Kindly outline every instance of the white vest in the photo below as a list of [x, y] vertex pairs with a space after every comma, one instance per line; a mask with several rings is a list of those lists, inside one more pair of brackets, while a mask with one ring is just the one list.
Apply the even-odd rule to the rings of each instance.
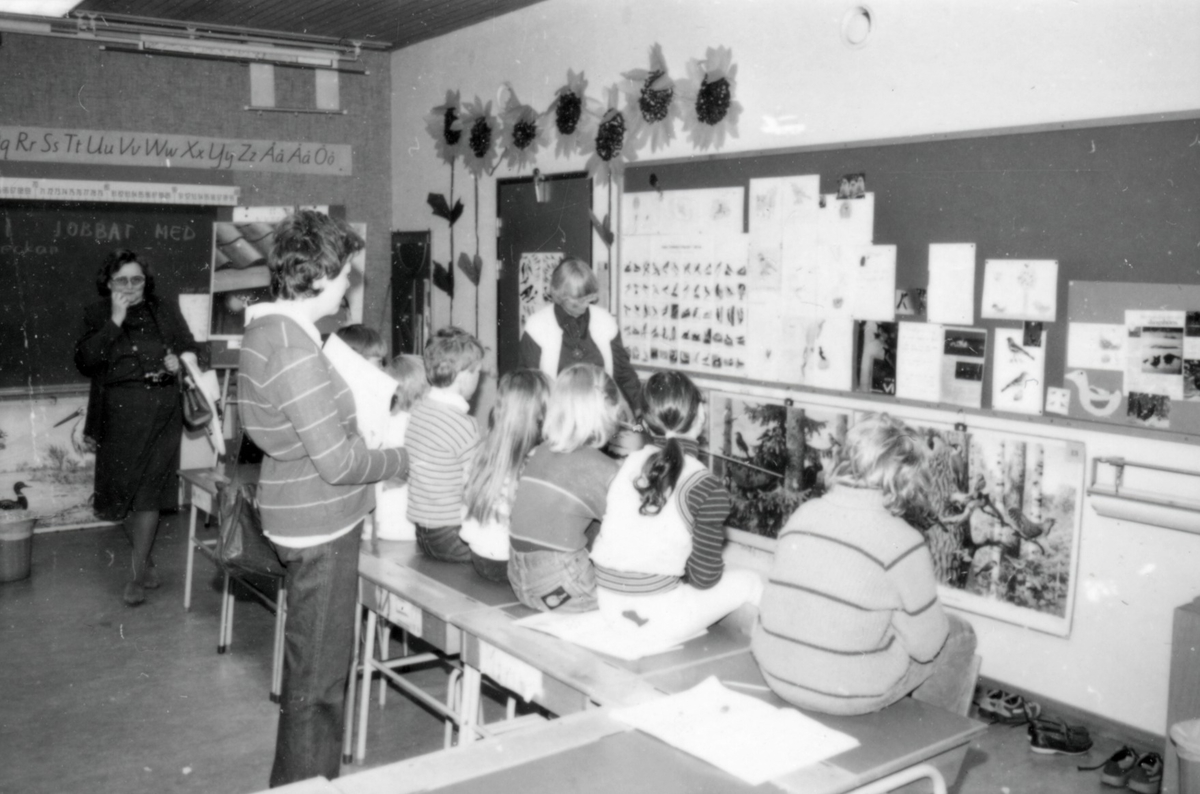
[[[563, 332], [554, 315], [555, 305], [551, 304], [531, 315], [525, 322], [525, 331], [540, 348], [539, 369], [553, 381], [557, 377], [562, 344]], [[618, 327], [614, 318], [605, 310], [592, 305], [589, 309], [588, 334], [599, 350], [603, 358], [605, 372], [613, 377], [612, 342], [618, 335]]]
[[682, 514], [680, 496], [684, 486], [689, 480], [705, 470], [705, 466], [692, 456], [684, 454], [684, 463], [674, 490], [659, 513], [655, 515], [640, 514], [641, 498], [634, 485], [649, 457], [662, 449], [654, 445], [649, 445], [628, 456], [609, 488], [605, 513], [601, 528], [590, 555], [594, 563], [609, 569], [633, 573], [682, 576], [692, 549], [692, 532]]

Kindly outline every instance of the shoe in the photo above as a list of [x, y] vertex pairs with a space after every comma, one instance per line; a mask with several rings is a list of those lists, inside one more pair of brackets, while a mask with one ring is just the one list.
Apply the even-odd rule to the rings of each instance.
[[1140, 794], [1159, 794], [1163, 772], [1163, 759], [1157, 752], [1148, 752], [1141, 755], [1137, 760], [1127, 784], [1129, 789]]
[[1037, 702], [1025, 700], [1022, 696], [996, 688], [977, 691], [975, 699], [979, 715], [995, 723], [1019, 725], [1040, 717], [1041, 707]]
[[145, 600], [146, 596], [144, 586], [134, 582], [129, 582], [125, 589], [123, 598], [126, 605], [131, 606], [136, 606], [142, 604]]
[[1125, 787], [1128, 783], [1138, 760], [1138, 753], [1132, 748], [1128, 746], [1123, 746], [1099, 766], [1078, 766], [1077, 769], [1081, 771], [1091, 771], [1102, 767], [1101, 782], [1106, 785], [1116, 787]]
[[1093, 744], [1087, 729], [1081, 726], [1072, 726], [1060, 720], [1042, 719], [1030, 720], [1028, 732], [1032, 750], [1037, 753], [1048, 754], [1080, 755], [1087, 752]]

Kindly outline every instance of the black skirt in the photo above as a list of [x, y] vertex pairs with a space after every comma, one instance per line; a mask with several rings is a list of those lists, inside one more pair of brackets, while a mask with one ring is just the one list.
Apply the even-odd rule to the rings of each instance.
[[173, 383], [161, 386], [151, 386], [135, 383], [107, 387], [103, 402], [103, 438], [98, 447], [96, 458], [94, 508], [98, 517], [105, 520], [120, 521], [131, 511], [154, 511], [177, 508], [178, 502], [177, 473], [182, 432], [182, 417], [178, 387]]

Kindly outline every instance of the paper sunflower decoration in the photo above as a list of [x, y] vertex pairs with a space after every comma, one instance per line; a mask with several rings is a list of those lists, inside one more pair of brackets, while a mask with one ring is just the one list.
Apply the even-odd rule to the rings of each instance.
[[585, 149], [589, 136], [590, 120], [586, 112], [588, 103], [586, 92], [588, 84], [583, 72], [577, 74], [569, 69], [567, 84], [559, 89], [547, 113], [553, 116], [553, 122], [558, 135], [556, 146], [556, 155], [568, 157]]
[[628, 127], [625, 115], [617, 106], [620, 96], [619, 86], [615, 84], [607, 90], [607, 104], [596, 128], [594, 137], [587, 148], [591, 153], [586, 165], [589, 174], [593, 179], [610, 183], [623, 174], [625, 163], [636, 159], [636, 154], [628, 145]]
[[456, 91], [447, 91], [445, 101], [442, 105], [435, 107], [426, 118], [427, 131], [434, 138], [438, 157], [448, 164], [453, 164], [454, 160], [463, 153], [463, 131], [460, 94]]
[[675, 134], [674, 124], [681, 117], [676, 96], [675, 82], [668, 75], [660, 44], [656, 44], [651, 48], [649, 69], [638, 69], [622, 74], [625, 79], [622, 88], [628, 99], [630, 128], [629, 133], [631, 144], [636, 149], [640, 149], [649, 141], [652, 152], [670, 143]]
[[549, 132], [547, 114], [540, 114], [529, 105], [520, 102], [511, 86], [508, 86], [508, 97], [505, 108], [501, 114], [502, 128], [501, 144], [504, 164], [518, 171], [534, 164], [539, 150], [548, 144]]
[[732, 64], [732, 51], [727, 47], [707, 48], [705, 60], [693, 60], [688, 67], [689, 79], [679, 81], [678, 88], [684, 99], [684, 130], [696, 148], [703, 150], [713, 147], [719, 148], [724, 145], [726, 135], [737, 138], [737, 123], [742, 106], [732, 98], [735, 92], [737, 66]]
[[477, 96], [474, 101], [464, 106], [462, 117], [462, 127], [467, 146], [462, 155], [467, 168], [477, 179], [483, 174], [492, 172], [498, 159], [496, 143], [500, 125], [498, 120], [491, 112], [492, 102], [484, 104]]

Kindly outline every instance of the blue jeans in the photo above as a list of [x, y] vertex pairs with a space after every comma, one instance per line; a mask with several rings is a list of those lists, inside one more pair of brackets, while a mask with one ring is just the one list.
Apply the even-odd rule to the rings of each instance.
[[543, 551], [521, 552], [513, 549], [508, 564], [508, 579], [521, 604], [540, 611], [579, 612], [597, 609], [596, 583], [594, 569], [586, 548], [575, 552]]
[[320, 775], [333, 780], [340, 773], [346, 687], [353, 648], [361, 523], [351, 531], [330, 542], [303, 549], [275, 546], [286, 569], [287, 609], [283, 679], [276, 749], [270, 780], [271, 788]]
[[469, 548], [459, 535], [460, 525], [441, 527], [430, 527], [416, 523], [416, 538], [419, 549], [426, 555], [433, 559], [445, 562], [462, 563], [471, 563], [471, 553]]

